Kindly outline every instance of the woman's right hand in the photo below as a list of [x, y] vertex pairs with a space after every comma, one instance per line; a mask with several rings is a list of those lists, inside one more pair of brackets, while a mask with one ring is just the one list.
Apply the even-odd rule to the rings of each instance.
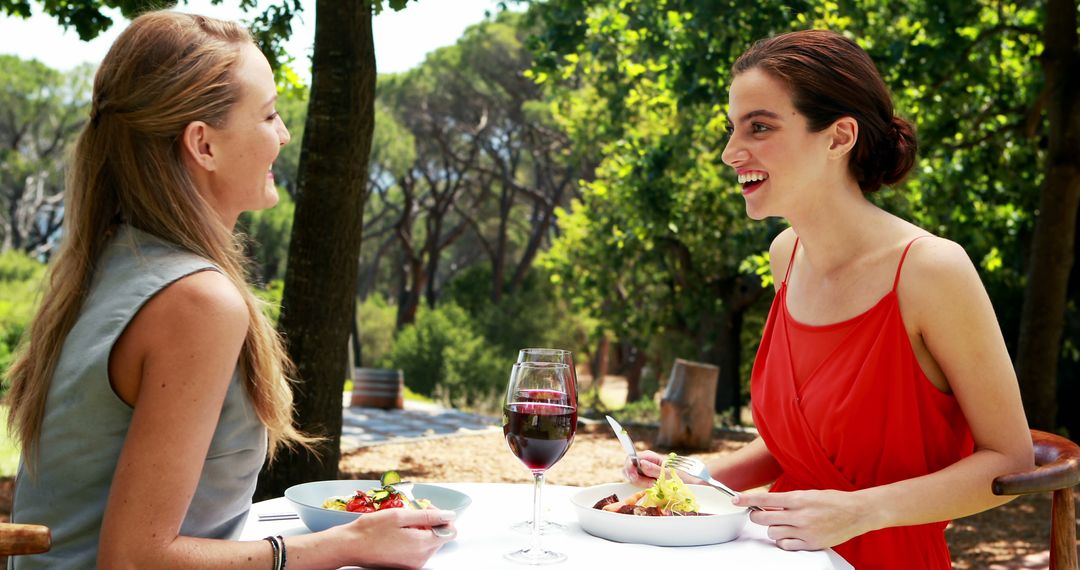
[[[393, 568], [421, 568], [432, 555], [445, 543], [455, 538], [457, 532], [452, 523], [456, 512], [435, 509], [417, 510], [396, 508], [365, 514], [351, 523], [339, 527], [346, 535], [346, 543], [341, 546], [349, 564], [361, 563], [366, 566]], [[430, 527], [446, 525], [456, 531], [446, 537], [435, 536]]]
[[625, 460], [623, 474], [627, 481], [636, 486], [641, 487], [651, 487], [660, 473], [660, 467], [665, 457], [651, 451], [647, 451], [637, 452], [638, 460], [638, 468], [635, 468], [629, 457]]

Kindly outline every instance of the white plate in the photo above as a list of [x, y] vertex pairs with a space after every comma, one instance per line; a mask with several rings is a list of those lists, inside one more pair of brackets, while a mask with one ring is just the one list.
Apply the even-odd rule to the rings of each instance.
[[580, 524], [585, 531], [595, 536], [618, 542], [647, 544], [661, 546], [694, 546], [727, 542], [738, 538], [748, 519], [748, 510], [731, 504], [729, 497], [711, 487], [699, 485], [689, 485], [699, 504], [699, 511], [711, 516], [663, 517], [636, 516], [593, 509], [593, 505], [601, 499], [615, 493], [621, 500], [642, 489], [627, 483], [613, 483], [589, 487], [571, 497]]

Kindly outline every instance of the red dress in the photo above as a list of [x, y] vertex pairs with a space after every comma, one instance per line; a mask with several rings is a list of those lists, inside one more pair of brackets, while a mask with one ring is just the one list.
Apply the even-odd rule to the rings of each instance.
[[[898, 264], [892, 290], [866, 312], [842, 322], [815, 327], [794, 321], [786, 306], [787, 283], [798, 245], [797, 239], [786, 275], [772, 305], [752, 372], [752, 409], [761, 437], [784, 471], [770, 489], [775, 492], [812, 489], [859, 490], [933, 473], [973, 453], [971, 431], [954, 396], [942, 393], [931, 384], [916, 359], [901, 316], [896, 291], [904, 258], [912, 245], [909, 241]], [[858, 570], [883, 569], [952, 569], [944, 534], [947, 521], [913, 526], [888, 528], [861, 535], [833, 548]]]

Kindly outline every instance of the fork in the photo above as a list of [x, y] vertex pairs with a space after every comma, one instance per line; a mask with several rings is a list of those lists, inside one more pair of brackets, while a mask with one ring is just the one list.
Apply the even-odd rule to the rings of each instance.
[[[391, 485], [395, 491], [402, 495], [410, 504], [414, 508], [418, 510], [424, 510], [424, 507], [417, 502], [412, 493], [414, 482], [405, 480]], [[442, 537], [452, 536], [454, 532], [446, 524], [431, 527], [432, 532], [437, 536]]]
[[[737, 498], [739, 494], [721, 482], [713, 478], [709, 472], [706, 465], [700, 460], [696, 458], [674, 455], [669, 460], [668, 464], [678, 470], [691, 476], [702, 480], [733, 498]], [[749, 509], [759, 511], [763, 511], [760, 507], [750, 505]]]

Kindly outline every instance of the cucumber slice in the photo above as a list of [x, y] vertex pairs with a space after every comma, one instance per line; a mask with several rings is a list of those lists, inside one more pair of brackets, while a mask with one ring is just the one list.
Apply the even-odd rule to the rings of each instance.
[[380, 481], [380, 485], [384, 487], [386, 486], [395, 484], [400, 482], [402, 479], [398, 472], [394, 470], [389, 470], [382, 475]]

